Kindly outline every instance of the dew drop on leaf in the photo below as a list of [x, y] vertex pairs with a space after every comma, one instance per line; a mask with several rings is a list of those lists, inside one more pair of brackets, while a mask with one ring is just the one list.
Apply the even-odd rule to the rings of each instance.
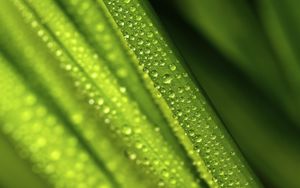
[[97, 104], [101, 106], [102, 104], [103, 106], [104, 101], [101, 97], [99, 100], [98, 98]]
[[172, 78], [169, 74], [165, 74], [163, 77], [163, 83], [168, 84], [170, 84], [172, 82]]
[[105, 108], [104, 106], [103, 112], [106, 114], [110, 112], [110, 109], [107, 105]]
[[132, 129], [126, 125], [123, 127], [122, 133], [126, 135], [131, 135], [132, 131]]
[[176, 70], [176, 66], [174, 64], [170, 64], [169, 67], [169, 68], [171, 71], [175, 71]]
[[137, 157], [135, 153], [131, 152], [126, 150], [125, 152], [125, 156], [129, 159], [131, 160], [135, 160]]
[[150, 70], [150, 75], [154, 77], [155, 79], [158, 75], [158, 74], [156, 70], [152, 70], [151, 72]]

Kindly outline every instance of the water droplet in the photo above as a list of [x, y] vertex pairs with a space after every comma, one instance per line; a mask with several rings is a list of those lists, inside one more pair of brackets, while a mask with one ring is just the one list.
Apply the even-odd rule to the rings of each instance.
[[136, 19], [138, 21], [139, 21], [143, 18], [141, 16], [137, 16]]
[[101, 105], [99, 106], [103, 105], [104, 101], [101, 97], [100, 99], [98, 99], [97, 103], [99, 104], [97, 105]]
[[122, 134], [129, 135], [132, 133], [132, 129], [130, 127], [126, 126], [124, 126], [122, 132], [124, 133]]
[[156, 78], [158, 75], [157, 71], [156, 70], [152, 70], [151, 72], [150, 70], [150, 75]]
[[56, 52], [56, 56], [58, 56], [58, 57], [62, 55], [62, 51], [61, 50], [57, 50]]
[[124, 87], [120, 87], [120, 89], [121, 93], [125, 93], [126, 92], [126, 88]]
[[143, 146], [143, 144], [139, 142], [138, 141], [135, 145], [135, 146], [137, 149], [141, 149]]
[[174, 185], [176, 184], [176, 179], [174, 178], [171, 179], [171, 184]]
[[91, 105], [95, 104], [94, 103], [94, 100], [92, 99], [91, 99], [87, 102]]
[[163, 83], [168, 84], [170, 84], [172, 82], [172, 78], [169, 74], [165, 74], [163, 77]]
[[170, 98], [174, 99], [175, 98], [175, 94], [172, 90], [169, 94], [169, 98]]
[[202, 138], [197, 138], [196, 141], [198, 143], [202, 142]]
[[163, 176], [167, 178], [168, 178], [170, 174], [169, 173], [165, 168], [162, 173]]
[[110, 112], [110, 108], [106, 106], [105, 108], [104, 106], [103, 112], [106, 114]]
[[135, 7], [131, 7], [130, 10], [131, 12], [135, 12], [136, 10], [136, 8]]
[[172, 71], [175, 71], [176, 70], [176, 66], [174, 64], [170, 64], [172, 65], [169, 65], [169, 69]]
[[135, 160], [137, 156], [135, 155], [137, 154], [127, 151], [125, 151], [125, 155], [128, 159], [133, 160]]
[[165, 182], [164, 184], [163, 180], [161, 180], [158, 182], [158, 186], [161, 187], [165, 186]]

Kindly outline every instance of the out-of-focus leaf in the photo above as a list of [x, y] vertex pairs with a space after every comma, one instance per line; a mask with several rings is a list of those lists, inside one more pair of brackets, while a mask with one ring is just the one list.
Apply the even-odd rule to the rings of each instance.
[[[111, 178], [92, 157], [85, 147], [72, 133], [68, 128], [64, 127], [67, 123], [61, 118], [53, 110], [46, 107], [45, 102], [39, 99], [37, 95], [29, 89], [21, 78], [9, 67], [9, 63], [1, 55], [0, 60], [0, 83], [1, 87], [0, 112], [0, 117], [3, 122], [1, 128], [5, 135], [9, 136], [11, 140], [18, 144], [24, 157], [29, 159], [34, 163], [34, 167], [37, 172], [42, 172], [52, 185], [57, 187], [67, 185], [71, 187], [79, 187], [84, 184], [92, 187], [103, 186], [113, 187], [114, 183]], [[60, 160], [62, 156], [65, 160]]]
[[[3, 134], [1, 134], [0, 137], [1, 158], [0, 163], [1, 168], [0, 171], [0, 187], [11, 188], [22, 187], [25, 185], [29, 187], [36, 188], [43, 188], [50, 187], [49, 185], [34, 173], [30, 163], [28, 163], [24, 160], [22, 160], [14, 150], [13, 146], [8, 142], [7, 141]], [[16, 181], [15, 177], [18, 177], [18, 181]]]
[[[246, 1], [232, 0], [220, 0], [202, 1], [187, 0], [185, 1], [176, 1], [180, 10], [190, 23], [199, 31], [204, 33], [212, 42], [216, 46], [240, 69], [255, 83], [263, 90], [270, 99], [276, 101], [279, 106], [283, 108], [286, 112], [297, 125], [300, 125], [300, 119], [297, 112], [300, 105], [299, 90], [299, 66], [294, 64], [294, 60], [288, 59], [284, 63], [280, 63], [278, 55], [286, 52], [286, 48], [281, 44], [276, 44], [271, 46], [267, 36], [259, 21], [249, 5]], [[267, 13], [271, 6], [266, 6], [269, 8], [262, 8], [263, 15]], [[274, 53], [273, 48], [279, 48], [280, 53]], [[275, 33], [281, 30], [275, 29], [270, 30]], [[272, 21], [267, 23], [264, 25], [272, 24]], [[285, 49], [281, 51], [282, 47]]]
[[[288, 95], [294, 103], [291, 105], [296, 107], [293, 116], [299, 118], [298, 110], [300, 105], [300, 59], [298, 51], [299, 47], [299, 40], [300, 42], [299, 33], [300, 29], [299, 24], [299, 20], [300, 16], [297, 7], [299, 6], [299, 2], [294, 0], [277, 1], [267, 0], [263, 0], [261, 1], [257, 1], [259, 13], [261, 17], [263, 24], [274, 49], [280, 60], [279, 63], [282, 70], [282, 74], [285, 75], [287, 81], [290, 88], [289, 89], [290, 93]], [[300, 123], [297, 125], [300, 126]]]

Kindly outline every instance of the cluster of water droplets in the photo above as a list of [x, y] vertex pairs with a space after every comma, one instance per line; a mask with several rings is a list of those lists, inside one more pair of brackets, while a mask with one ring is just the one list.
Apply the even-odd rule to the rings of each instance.
[[127, 64], [123, 62], [125, 58], [123, 52], [118, 47], [118, 42], [112, 34], [113, 30], [109, 24], [109, 20], [103, 11], [99, 11], [98, 6], [94, 1], [90, 0], [83, 1], [77, 0], [68, 0], [61, 2], [67, 10], [72, 18], [75, 22], [88, 41], [90, 43], [94, 46], [95, 51], [103, 58], [109, 62], [109, 64], [116, 73], [116, 76], [121, 79], [125, 79], [129, 76], [128, 62]]
[[[247, 171], [240, 160], [235, 154], [236, 149], [228, 137], [224, 138], [225, 131], [218, 125], [222, 124], [214, 114], [204, 98], [190, 78], [157, 29], [149, 18], [139, 1], [135, 0], [128, 1], [120, 0], [111, 1], [105, 0], [106, 5], [114, 18], [130, 48], [134, 51], [144, 72], [150, 76], [154, 85], [159, 92], [159, 96], [164, 98], [172, 111], [175, 119], [177, 119], [187, 135], [192, 142], [194, 147], [192, 152], [196, 152], [204, 161], [203, 168], [207, 168], [206, 175], [204, 170], [202, 175], [210, 185], [218, 185], [221, 187], [226, 187], [230, 186], [237, 187], [244, 187], [249, 185], [250, 180], [243, 173]], [[206, 179], [212, 175], [214, 179]]]
[[[166, 185], [171, 184], [174, 186], [183, 184], [189, 177], [186, 176], [186, 172], [182, 169], [183, 165], [169, 148], [162, 140], [161, 135], [154, 130], [153, 126], [150, 126], [148, 121], [140, 112], [135, 104], [130, 102], [123, 87], [119, 87], [115, 79], [105, 65], [101, 63], [101, 59], [91, 51], [82, 38], [74, 30], [63, 16], [58, 14], [49, 14], [56, 11], [51, 6], [47, 6], [47, 1], [44, 2], [36, 2], [31, 5], [37, 10], [40, 10], [39, 14], [47, 24], [47, 26], [51, 29], [52, 33], [44, 29], [41, 24], [32, 24], [38, 35], [47, 45], [47, 46], [58, 58], [62, 68], [74, 79], [75, 86], [79, 88], [85, 95], [89, 104], [95, 108], [101, 117], [105, 118], [105, 123], [109, 125], [109, 128], [119, 135], [126, 145], [126, 153], [129, 159], [134, 160], [136, 164], [144, 167], [145, 171], [149, 173], [156, 178], [160, 176], [159, 185]], [[26, 18], [32, 21], [31, 24], [36, 22], [32, 15]], [[41, 11], [46, 9], [48, 11]]]
[[[35, 53], [38, 47], [38, 42], [33, 40], [33, 41], [28, 40], [24, 30], [14, 30], [12, 35], [20, 37], [14, 37], [14, 45], [15, 53], [18, 53], [18, 56], [22, 58], [21, 64], [27, 69], [38, 74], [39, 80], [41, 87], [50, 86], [46, 92], [50, 94], [54, 98], [56, 103], [59, 104], [67, 117], [71, 121], [73, 126], [81, 133], [89, 145], [103, 161], [109, 161], [106, 165], [116, 178], [122, 184], [126, 184], [129, 186], [137, 187], [146, 184], [144, 183], [136, 183], [139, 182], [138, 177], [134, 177], [134, 172], [129, 179], [126, 175], [130, 172], [134, 171], [128, 163], [124, 163], [123, 157], [120, 153], [120, 147], [117, 147], [117, 142], [112, 143], [111, 140], [106, 140], [108, 135], [104, 126], [98, 126], [105, 123], [102, 121], [108, 121], [108, 119], [98, 122], [93, 121], [94, 117], [92, 111], [87, 111], [81, 101], [74, 101], [77, 97], [77, 93], [69, 87], [70, 83], [68, 78], [63, 74], [65, 70], [70, 71], [72, 68], [71, 63], [64, 66], [62, 71], [58, 71], [55, 58], [50, 58], [47, 52], [47, 47], [40, 46], [38, 55]], [[45, 42], [52, 41], [45, 33], [47, 32], [38, 32], [44, 34], [39, 36]], [[63, 49], [52, 51], [59, 57], [63, 57]], [[95, 104], [94, 99], [89, 99], [86, 106]], [[98, 102], [102, 106], [104, 101], [101, 97]], [[33, 79], [28, 81], [36, 84], [36, 78], [31, 78]], [[120, 92], [126, 92], [124, 88], [120, 87]], [[37, 24], [30, 24], [35, 28], [37, 27]], [[50, 46], [53, 48], [55, 46], [54, 43]], [[106, 107], [105, 112], [109, 111]], [[120, 170], [119, 166], [123, 166]], [[31, 73], [27, 76], [30, 77]], [[77, 81], [76, 84], [80, 84]]]
[[144, 82], [140, 79], [135, 67], [131, 62], [131, 54], [124, 48], [127, 48], [119, 35], [121, 35], [118, 30], [116, 25], [105, 8], [105, 5], [100, 0], [99, 3], [92, 0], [81, 1], [77, 0], [62, 1], [63, 6], [68, 12], [68, 13], [75, 22], [84, 37], [86, 38], [90, 45], [101, 58], [117, 79], [118, 83], [127, 91], [129, 96], [139, 104], [139, 106], [148, 118], [156, 124], [160, 124], [164, 121], [159, 112], [156, 112], [156, 105], [153, 103], [152, 98], [144, 86]]
[[33, 171], [44, 174], [48, 180], [57, 187], [63, 187], [67, 184], [72, 187], [97, 187], [102, 186], [113, 187], [108, 180], [97, 167], [97, 166], [79, 143], [77, 139], [70, 132], [64, 128], [63, 123], [39, 98], [35, 93], [31, 92], [24, 82], [9, 66], [9, 62], [4, 62], [2, 58], [0, 60], [1, 83], [0, 85], [3, 97], [0, 100], [0, 105], [6, 107], [0, 110], [1, 120], [5, 122], [1, 127], [2, 131], [16, 143], [22, 156], [34, 163], [33, 167]]

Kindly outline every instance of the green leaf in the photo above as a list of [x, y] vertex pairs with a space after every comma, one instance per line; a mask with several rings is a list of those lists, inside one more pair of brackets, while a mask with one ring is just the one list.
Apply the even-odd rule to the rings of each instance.
[[233, 185], [252, 186], [256, 186], [247, 168], [243, 165], [237, 150], [227, 134], [220, 121], [214, 113], [204, 97], [186, 72], [175, 52], [171, 49], [155, 25], [156, 21], [154, 15], [150, 14], [149, 6], [144, 2], [135, 1], [131, 0], [126, 2], [117, 2], [104, 1], [108, 9], [118, 25], [130, 48], [133, 49], [145, 73], [149, 75], [153, 84], [160, 93], [158, 97], [162, 97], [172, 111], [174, 118], [178, 120], [179, 124], [183, 129], [187, 137], [179, 136], [186, 148], [190, 150], [192, 144], [194, 154], [192, 157], [194, 161], [197, 161], [198, 168], [203, 177], [210, 186], [228, 186]]
[[[180, 18], [174, 19], [174, 15], [169, 15], [165, 13], [161, 12], [160, 17], [164, 22], [168, 31], [174, 31], [171, 35], [175, 43], [191, 68], [195, 76], [211, 100], [216, 110], [224, 122], [229, 131], [249, 161], [261, 175], [265, 181], [272, 182], [272, 186], [277, 185], [281, 187], [299, 187], [299, 182], [296, 177], [300, 172], [300, 167], [298, 162], [300, 157], [299, 145], [300, 141], [297, 130], [289, 118], [283, 115], [281, 109], [269, 100], [250, 82], [244, 76], [231, 66], [228, 61], [220, 55], [218, 51], [211, 49], [209, 44], [198, 36], [196, 32], [192, 32], [188, 26], [179, 21]], [[194, 43], [190, 44], [192, 38]]]
[[[57, 64], [56, 67], [62, 66], [65, 71], [72, 77], [77, 87], [79, 87], [86, 97], [86, 101], [93, 106], [104, 122], [113, 133], [118, 136], [123, 147], [119, 150], [119, 154], [126, 153], [127, 157], [137, 163], [145, 173], [151, 173], [149, 178], [153, 177], [157, 184], [188, 184], [193, 182], [187, 169], [183, 168], [184, 164], [169, 148], [163, 141], [162, 137], [156, 130], [140, 112], [134, 102], [129, 103], [127, 94], [123, 91], [102, 61], [103, 68], [97, 64], [102, 62], [98, 58], [94, 59], [95, 56], [91, 55], [85, 57], [84, 61], [80, 61], [82, 57], [81, 54], [75, 53], [80, 49], [82, 44], [86, 46], [85, 50], [92, 53], [92, 48], [91, 50], [81, 37], [77, 37], [79, 43], [76, 50], [70, 46], [71, 52], [62, 47], [73, 41], [67, 40], [62, 40], [66, 38], [60, 37], [56, 38], [51, 35], [51, 31], [45, 29], [29, 10], [27, 5], [19, 2], [16, 5], [34, 29], [36, 29], [36, 33], [42, 40], [46, 40], [46, 46], [52, 50], [52, 56], [56, 56], [58, 61], [52, 61]], [[60, 28], [61, 25], [49, 21], [49, 25], [53, 23], [57, 29], [64, 29], [68, 28], [75, 36], [76, 32], [72, 27], [65, 19], [66, 27]], [[92, 70], [89, 63], [95, 61], [95, 66]], [[88, 77], [85, 70], [92, 76], [96, 74], [100, 77]], [[124, 115], [127, 109], [133, 113]], [[123, 174], [123, 183], [128, 180], [124, 178], [127, 176]], [[50, 7], [55, 8], [55, 4], [50, 4]], [[65, 44], [62, 44], [56, 39], [60, 39]], [[76, 63], [81, 62], [81, 66]], [[73, 56], [77, 57], [76, 61]], [[157, 152], [159, 147], [160, 153]], [[151, 167], [153, 164], [156, 168]], [[16, 41], [17, 45], [20, 41]]]
[[175, 49], [169, 42], [147, 2], [135, 0], [115, 1], [81, 1], [23, 0], [12, 0], [0, 3], [5, 9], [0, 14], [1, 29], [0, 34], [1, 59], [0, 76], [1, 81], [0, 118], [4, 122], [1, 128], [13, 143], [19, 146], [39, 174], [56, 187], [155, 187], [159, 186], [172, 187], [256, 187], [260, 186], [218, 117], [203, 94], [198, 88]]

